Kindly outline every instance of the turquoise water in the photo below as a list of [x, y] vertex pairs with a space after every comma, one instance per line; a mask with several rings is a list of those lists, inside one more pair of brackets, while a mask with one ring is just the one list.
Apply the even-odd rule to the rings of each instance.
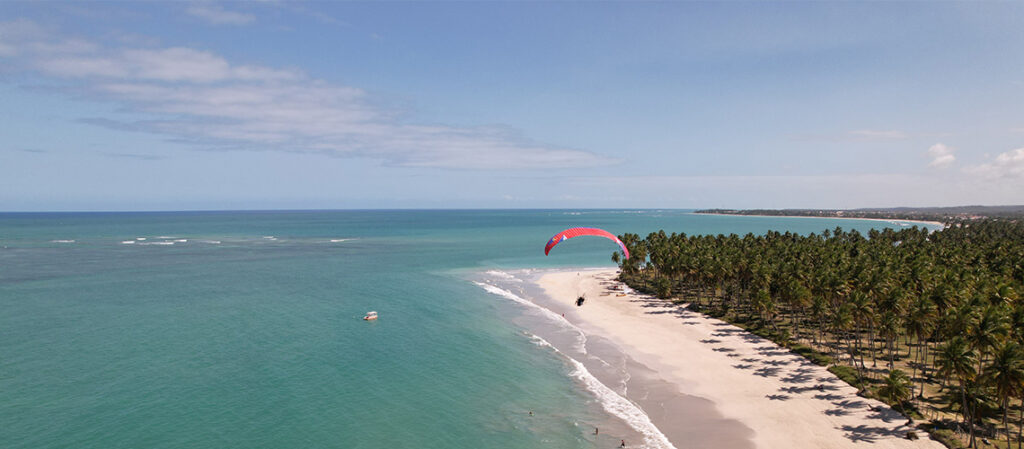
[[[488, 270], [598, 266], [610, 266], [611, 242], [581, 238], [564, 242], [545, 258], [542, 247], [551, 235], [569, 226], [598, 226], [614, 232], [761, 233], [770, 229], [809, 233], [840, 226], [864, 230], [890, 224], [874, 221], [692, 215], [684, 211], [316, 211], [308, 212], [232, 212], [0, 214], [0, 448], [220, 448], [224, 447], [271, 448], [512, 448], [605, 446], [615, 435], [596, 441], [591, 429], [599, 424], [615, 430], [617, 421], [571, 373], [574, 367], [563, 357], [533, 341], [523, 330], [522, 305], [488, 292], [473, 282]], [[360, 319], [368, 309], [380, 312], [379, 322], [365, 322]]]

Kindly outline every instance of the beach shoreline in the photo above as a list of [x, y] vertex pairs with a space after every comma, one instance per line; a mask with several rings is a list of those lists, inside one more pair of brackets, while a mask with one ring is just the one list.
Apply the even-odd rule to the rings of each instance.
[[[734, 447], [738, 445], [760, 448], [853, 448], [868, 445], [881, 448], [944, 448], [922, 431], [917, 431], [918, 441], [907, 440], [906, 418], [879, 401], [858, 396], [855, 388], [844, 383], [827, 370], [769, 341], [724, 322], [689, 311], [682, 306], [635, 293], [614, 279], [618, 270], [605, 268], [543, 272], [533, 280], [553, 302], [568, 303], [581, 294], [587, 298], [582, 306], [573, 308], [566, 317], [588, 335], [605, 339], [651, 373], [650, 377], [671, 384], [675, 390], [663, 391], [662, 403], [676, 394], [706, 399], [722, 420], [742, 424], [741, 438], [731, 435], [714, 435], [715, 431], [738, 432], [733, 424], [693, 429], [692, 416], [676, 416], [672, 413], [652, 414], [652, 421], [676, 447]], [[627, 395], [628, 399], [643, 407], [646, 398], [638, 398]], [[730, 437], [733, 444], [721, 444]]]
[[947, 224], [942, 222], [921, 220], [901, 219], [870, 218], [848, 217], [834, 217], [810, 216], [788, 215], [771, 215], [749, 214], [736, 214], [714, 213], [699, 213], [693, 212], [692, 215], [724, 216], [758, 217], [781, 218], [802, 218], [846, 220], [856, 220], [879, 221], [891, 223], [895, 222], [899, 222], [915, 224], [937, 226], [940, 230], [946, 228]]

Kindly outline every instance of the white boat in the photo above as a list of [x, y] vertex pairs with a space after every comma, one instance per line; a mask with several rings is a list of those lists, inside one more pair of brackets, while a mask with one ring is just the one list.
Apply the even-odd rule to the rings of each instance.
[[377, 320], [378, 316], [376, 311], [369, 311], [363, 318], [363, 319], [368, 321], [373, 320]]

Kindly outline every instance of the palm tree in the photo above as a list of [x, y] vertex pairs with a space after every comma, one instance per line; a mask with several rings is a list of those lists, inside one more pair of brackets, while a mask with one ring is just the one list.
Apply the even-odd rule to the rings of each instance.
[[[799, 339], [806, 337], [812, 347], [824, 352], [850, 350], [852, 365], [858, 357], [860, 371], [867, 371], [864, 352], [870, 351], [874, 368], [878, 349], [884, 348], [892, 372], [901, 343], [906, 337], [912, 369], [909, 378], [915, 381], [921, 368], [920, 384], [910, 384], [910, 393], [928, 396], [923, 387], [932, 373], [942, 380], [940, 391], [960, 391], [955, 397], [974, 438], [974, 425], [983, 423], [980, 402], [997, 393], [1006, 415], [1010, 398], [1022, 399], [1019, 438], [1024, 429], [1024, 387], [1015, 390], [1006, 383], [1014, 365], [1006, 361], [1006, 341], [1015, 341], [1024, 348], [1024, 271], [1024, 220], [973, 221], [932, 233], [914, 229], [869, 231], [867, 237], [837, 229], [823, 233], [804, 235], [771, 231], [761, 235], [695, 235], [655, 232], [642, 239], [634, 233], [620, 236], [634, 257], [623, 261], [620, 254], [612, 257], [622, 268], [622, 280], [638, 290], [652, 292], [659, 285], [664, 296], [683, 294], [732, 320], [758, 317], [775, 330], [773, 339], [786, 339], [780, 321]], [[1003, 416], [1005, 431], [1011, 416]]]
[[948, 378], [954, 378], [958, 381], [965, 423], [970, 428], [970, 447], [974, 445], [974, 429], [972, 416], [966, 400], [966, 388], [967, 382], [973, 380], [976, 374], [975, 368], [976, 352], [963, 337], [958, 335], [939, 347], [937, 355], [937, 363], [940, 374]]
[[904, 415], [908, 417], [908, 425], [912, 424], [912, 420], [907, 414], [904, 407], [904, 402], [912, 397], [912, 384], [905, 372], [899, 369], [891, 370], [888, 376], [884, 380], [884, 385], [878, 389], [878, 395], [889, 403], [897, 406]]
[[[861, 323], [867, 324], [869, 329], [869, 338], [873, 345], [875, 315], [873, 305], [868, 295], [861, 291], [855, 291], [850, 295], [852, 309], [858, 328], [862, 325]], [[864, 357], [863, 352], [860, 347], [860, 331], [856, 333], [857, 342], [857, 350], [860, 356], [860, 365], [859, 369], [862, 373], [865, 368]]]
[[917, 297], [912, 304], [910, 309], [910, 313], [905, 322], [905, 326], [908, 333], [916, 338], [918, 342], [918, 352], [914, 359], [913, 369], [911, 378], [916, 377], [916, 373], [918, 365], [922, 365], [922, 371], [921, 388], [917, 397], [923, 397], [924, 380], [925, 368], [922, 363], [926, 360], [917, 361], [922, 355], [922, 347], [926, 356], [927, 352], [927, 339], [932, 332], [936, 315], [936, 308], [929, 298], [923, 295]]
[[983, 377], [986, 383], [994, 388], [1000, 401], [1003, 412], [1003, 423], [1007, 438], [1007, 448], [1010, 444], [1010, 435], [1008, 425], [1009, 397], [1014, 396], [1019, 396], [1024, 389], [1024, 349], [1018, 343], [1010, 341], [1004, 344], [995, 350], [992, 362], [987, 366]]
[[978, 371], [981, 372], [981, 365], [984, 361], [988, 350], [997, 346], [1001, 339], [1007, 332], [1007, 321], [1001, 305], [991, 305], [986, 307], [974, 325], [969, 331], [971, 345], [981, 356], [978, 360]]
[[882, 318], [879, 332], [886, 340], [887, 347], [889, 354], [888, 370], [894, 369], [894, 364], [895, 342], [899, 335], [900, 323], [900, 319], [898, 315], [892, 311], [886, 311]]

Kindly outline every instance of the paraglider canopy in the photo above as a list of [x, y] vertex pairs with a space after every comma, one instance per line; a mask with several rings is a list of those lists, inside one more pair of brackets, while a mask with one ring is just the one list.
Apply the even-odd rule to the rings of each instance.
[[595, 236], [604, 237], [612, 240], [618, 244], [627, 259], [629, 258], [629, 253], [624, 243], [614, 235], [604, 230], [596, 228], [584, 228], [569, 228], [554, 235], [547, 243], [545, 247], [545, 256], [549, 253], [552, 248], [562, 241], [579, 236]]

